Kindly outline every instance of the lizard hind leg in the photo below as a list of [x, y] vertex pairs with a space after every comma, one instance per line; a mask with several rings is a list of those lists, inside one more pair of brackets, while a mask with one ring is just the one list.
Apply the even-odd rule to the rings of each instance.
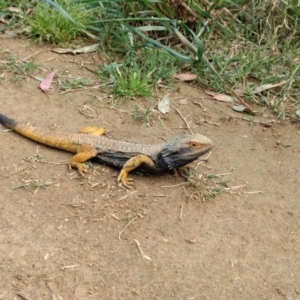
[[101, 127], [88, 126], [83, 128], [80, 131], [80, 133], [90, 134], [98, 136], [100, 136], [106, 133], [106, 132], [105, 128]]
[[87, 144], [83, 144], [78, 147], [77, 152], [70, 160], [69, 163], [69, 167], [72, 168], [77, 168], [80, 175], [84, 176], [84, 173], [86, 173], [88, 169], [88, 166], [83, 163], [94, 157], [97, 155], [97, 151], [95, 147]]
[[120, 183], [126, 188], [131, 189], [129, 188], [133, 185], [133, 181], [132, 179], [128, 177], [128, 173], [137, 168], [142, 164], [148, 165], [150, 167], [155, 167], [155, 164], [151, 158], [143, 154], [139, 154], [131, 158], [124, 164], [122, 169], [119, 174], [118, 178], [118, 182]]

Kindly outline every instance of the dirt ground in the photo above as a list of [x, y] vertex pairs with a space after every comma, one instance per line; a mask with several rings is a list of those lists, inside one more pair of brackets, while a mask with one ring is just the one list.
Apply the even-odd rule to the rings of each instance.
[[[182, 118], [174, 109], [176, 107], [190, 124], [192, 131], [206, 135], [214, 140], [216, 146], [206, 160], [198, 160], [192, 165], [197, 171], [193, 177], [197, 188], [178, 175], [145, 176], [133, 174], [135, 186], [130, 192], [116, 185], [117, 170], [94, 163], [85, 178], [81, 178], [75, 170], [70, 171], [66, 166], [71, 154], [35, 143], [1, 127], [0, 132], [0, 173], [1, 183], [0, 208], [0, 299], [50, 300], [85, 299], [201, 299], [273, 299], [300, 299], [300, 124], [283, 123], [260, 107], [255, 108], [263, 113], [254, 117], [255, 123], [243, 120], [247, 115], [238, 114], [225, 104], [211, 100], [196, 86], [179, 84], [169, 93], [174, 106], [167, 118], [154, 110], [150, 126], [132, 118], [133, 105], [147, 107], [155, 101], [130, 100], [110, 110], [110, 99], [95, 76], [83, 67], [93, 67], [104, 62], [95, 53], [75, 56], [54, 54], [48, 47], [32, 45], [31, 41], [1, 38], [1, 47], [20, 60], [31, 57], [41, 66], [34, 76], [44, 77], [52, 70], [65, 73], [54, 79], [53, 86], [46, 95], [38, 89], [39, 82], [26, 76], [22, 82], [13, 82], [9, 73], [1, 72], [2, 81], [0, 88], [1, 112], [13, 118], [46, 128], [75, 132], [86, 125], [105, 126], [112, 137], [146, 143], [155, 143], [189, 132]], [[64, 93], [58, 89], [58, 82], [67, 76], [92, 78], [95, 82], [91, 87]], [[217, 197], [209, 197], [208, 192], [214, 190]], [[187, 99], [187, 104], [180, 104], [182, 99]]]

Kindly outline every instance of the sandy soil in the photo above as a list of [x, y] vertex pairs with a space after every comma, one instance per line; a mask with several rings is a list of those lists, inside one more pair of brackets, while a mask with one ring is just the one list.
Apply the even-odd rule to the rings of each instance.
[[[45, 77], [52, 69], [62, 74], [54, 80], [53, 88], [46, 94], [38, 89], [38, 81], [25, 76], [23, 82], [13, 82], [14, 75], [0, 69], [2, 81], [0, 88], [1, 112], [13, 118], [46, 128], [75, 132], [86, 125], [105, 126], [113, 137], [140, 142], [155, 143], [189, 131], [174, 107], [178, 109], [190, 124], [192, 131], [209, 136], [217, 144], [206, 161], [197, 160], [192, 166], [197, 169], [192, 180], [200, 186], [194, 187], [176, 173], [150, 177], [134, 174], [135, 188], [128, 192], [116, 185], [118, 171], [105, 166], [94, 164], [84, 179], [74, 170], [70, 171], [66, 166], [71, 154], [37, 144], [1, 127], [0, 132], [0, 173], [1, 183], [0, 206], [0, 299], [25, 299], [30, 300], [65, 299], [215, 299], [300, 299], [300, 124], [281, 123], [267, 111], [253, 118], [260, 122], [253, 123], [240, 119], [249, 117], [235, 112], [225, 104], [210, 100], [199, 88], [179, 83], [169, 96], [175, 101], [167, 119], [155, 111], [149, 126], [132, 118], [133, 105], [148, 107], [153, 101], [133, 99], [110, 110], [110, 99], [99, 86], [99, 80], [84, 68], [104, 63], [95, 53], [76, 56], [55, 54], [46, 47], [33, 45], [28, 40], [2, 39], [0, 45], [13, 56], [21, 60], [31, 55], [40, 66], [35, 76]], [[65, 76], [76, 77], [81, 76], [94, 80], [92, 87], [64, 93], [58, 89], [58, 84]], [[207, 197], [211, 190], [217, 191], [216, 197]], [[179, 104], [180, 99], [188, 99], [187, 105]], [[1, 61], [7, 59], [7, 54], [2, 53]]]

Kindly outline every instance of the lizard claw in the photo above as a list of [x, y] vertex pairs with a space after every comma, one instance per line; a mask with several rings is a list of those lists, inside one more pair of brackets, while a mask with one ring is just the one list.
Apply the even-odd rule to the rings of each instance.
[[119, 181], [126, 189], [131, 189], [132, 186], [133, 188], [133, 180], [130, 178], [124, 178]]
[[81, 176], [84, 176], [84, 172], [85, 173], [87, 172], [89, 167], [88, 166], [88, 165], [82, 163], [77, 167], [79, 172]]
[[119, 176], [118, 177], [118, 182], [122, 184], [125, 188], [130, 189], [133, 185], [133, 179], [126, 176], [128, 175], [121, 172]]
[[84, 176], [84, 172], [85, 173], [87, 172], [89, 167], [87, 167], [89, 166], [83, 163], [76, 163], [78, 164], [74, 165], [69, 164], [69, 168], [71, 169], [73, 167], [77, 168], [78, 171], [81, 176]]

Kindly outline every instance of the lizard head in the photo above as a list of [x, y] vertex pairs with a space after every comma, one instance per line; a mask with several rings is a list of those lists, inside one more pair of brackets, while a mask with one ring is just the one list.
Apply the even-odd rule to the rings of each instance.
[[190, 163], [211, 150], [213, 146], [212, 140], [205, 136], [198, 134], [192, 135], [186, 135], [180, 136], [175, 139], [166, 145], [166, 147], [161, 151], [161, 155], [160, 159], [161, 163], [167, 165], [167, 169], [175, 169], [183, 166]]

